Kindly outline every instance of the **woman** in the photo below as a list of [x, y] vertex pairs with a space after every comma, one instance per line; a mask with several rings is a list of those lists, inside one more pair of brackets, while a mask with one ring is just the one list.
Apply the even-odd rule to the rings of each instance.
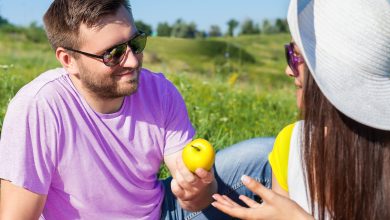
[[[261, 204], [242, 196], [240, 197], [250, 208], [242, 207], [224, 196], [214, 194], [214, 206], [227, 214], [244, 219], [390, 219], [390, 76], [390, 1], [384, 0], [291, 0], [288, 19], [291, 33], [295, 42], [286, 46], [286, 52], [288, 60], [287, 75], [294, 77], [297, 88], [297, 102], [304, 120], [284, 128], [277, 139], [288, 137], [290, 142], [287, 146], [280, 146], [276, 140], [274, 149], [270, 156], [270, 162], [273, 170], [272, 191], [246, 176], [242, 178], [243, 183], [265, 201]], [[287, 162], [282, 158], [289, 158]]]

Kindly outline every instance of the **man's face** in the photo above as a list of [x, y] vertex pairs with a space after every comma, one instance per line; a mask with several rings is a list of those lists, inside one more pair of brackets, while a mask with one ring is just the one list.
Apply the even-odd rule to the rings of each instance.
[[[128, 48], [123, 59], [118, 65], [110, 67], [105, 65], [102, 60], [82, 55], [80, 55], [76, 62], [79, 68], [79, 73], [78, 77], [84, 89], [88, 92], [101, 98], [111, 99], [125, 96], [133, 94], [138, 89], [139, 74], [142, 63], [143, 53], [135, 54]], [[80, 30], [81, 46], [79, 50], [98, 55], [102, 54], [109, 48], [127, 41], [136, 34], [136, 29], [130, 13], [122, 6], [115, 15], [105, 17], [100, 22], [98, 27], [90, 28], [83, 24], [81, 25]]]

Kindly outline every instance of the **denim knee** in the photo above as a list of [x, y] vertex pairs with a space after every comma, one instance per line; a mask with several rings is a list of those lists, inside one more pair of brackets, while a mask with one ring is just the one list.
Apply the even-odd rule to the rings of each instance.
[[270, 181], [269, 179], [271, 178], [268, 164], [268, 155], [272, 149], [274, 141], [273, 136], [268, 138], [257, 138], [251, 139], [235, 144], [220, 151], [216, 154], [216, 158], [215, 165], [216, 175], [224, 182], [230, 184], [234, 184], [234, 182], [241, 182], [240, 179], [242, 175], [248, 175], [253, 177], [257, 179], [261, 177], [261, 180]]
[[275, 139], [274, 137], [262, 137], [260, 138], [255, 138], [246, 140], [233, 145], [222, 150], [217, 152], [217, 159], [225, 161], [231, 161], [238, 160], [242, 161], [251, 162], [252, 159], [257, 161], [261, 158], [268, 159], [268, 154], [271, 152]]

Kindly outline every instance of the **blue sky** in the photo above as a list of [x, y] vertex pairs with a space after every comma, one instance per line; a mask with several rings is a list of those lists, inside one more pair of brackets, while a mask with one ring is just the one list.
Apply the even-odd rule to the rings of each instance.
[[[157, 24], [165, 21], [171, 24], [179, 18], [187, 22], [195, 22], [199, 30], [209, 30], [210, 25], [219, 25], [222, 30], [226, 30], [226, 24], [229, 19], [233, 18], [240, 21], [250, 18], [259, 24], [264, 18], [273, 19], [286, 17], [289, 0], [210, 0], [206, 1], [194, 0], [130, 0], [135, 20], [142, 20], [156, 28]], [[42, 16], [53, 0], [0, 0], [0, 15], [4, 17], [13, 24], [22, 25], [27, 25], [34, 21], [38, 22], [38, 24], [42, 24]]]

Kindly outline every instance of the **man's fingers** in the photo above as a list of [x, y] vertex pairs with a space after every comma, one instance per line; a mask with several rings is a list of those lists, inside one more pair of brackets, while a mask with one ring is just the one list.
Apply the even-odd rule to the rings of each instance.
[[177, 168], [178, 172], [182, 175], [184, 181], [190, 183], [190, 184], [194, 184], [198, 179], [192, 172], [188, 170], [188, 169], [185, 165], [181, 157], [178, 157], [176, 161]]
[[182, 197], [184, 196], [185, 192], [181, 186], [179, 185], [175, 179], [172, 179], [171, 184], [171, 189], [173, 194], [177, 197]]
[[267, 188], [260, 183], [248, 176], [243, 175], [241, 179], [244, 185], [250, 190], [260, 196], [263, 200], [268, 202], [272, 201], [275, 195], [275, 193], [271, 190]]
[[206, 171], [206, 170], [202, 168], [199, 168], [195, 170], [195, 174], [200, 178], [202, 182], [208, 184], [212, 182], [213, 182], [214, 178], [213, 172], [211, 171]]
[[247, 205], [248, 205], [248, 207], [252, 208], [256, 208], [260, 206], [262, 204], [260, 204], [244, 195], [240, 195], [239, 198], [241, 200]]
[[173, 178], [177, 181], [176, 182], [183, 190], [192, 191], [196, 189], [193, 185], [185, 180], [181, 173], [177, 170], [176, 173], [175, 178]]

